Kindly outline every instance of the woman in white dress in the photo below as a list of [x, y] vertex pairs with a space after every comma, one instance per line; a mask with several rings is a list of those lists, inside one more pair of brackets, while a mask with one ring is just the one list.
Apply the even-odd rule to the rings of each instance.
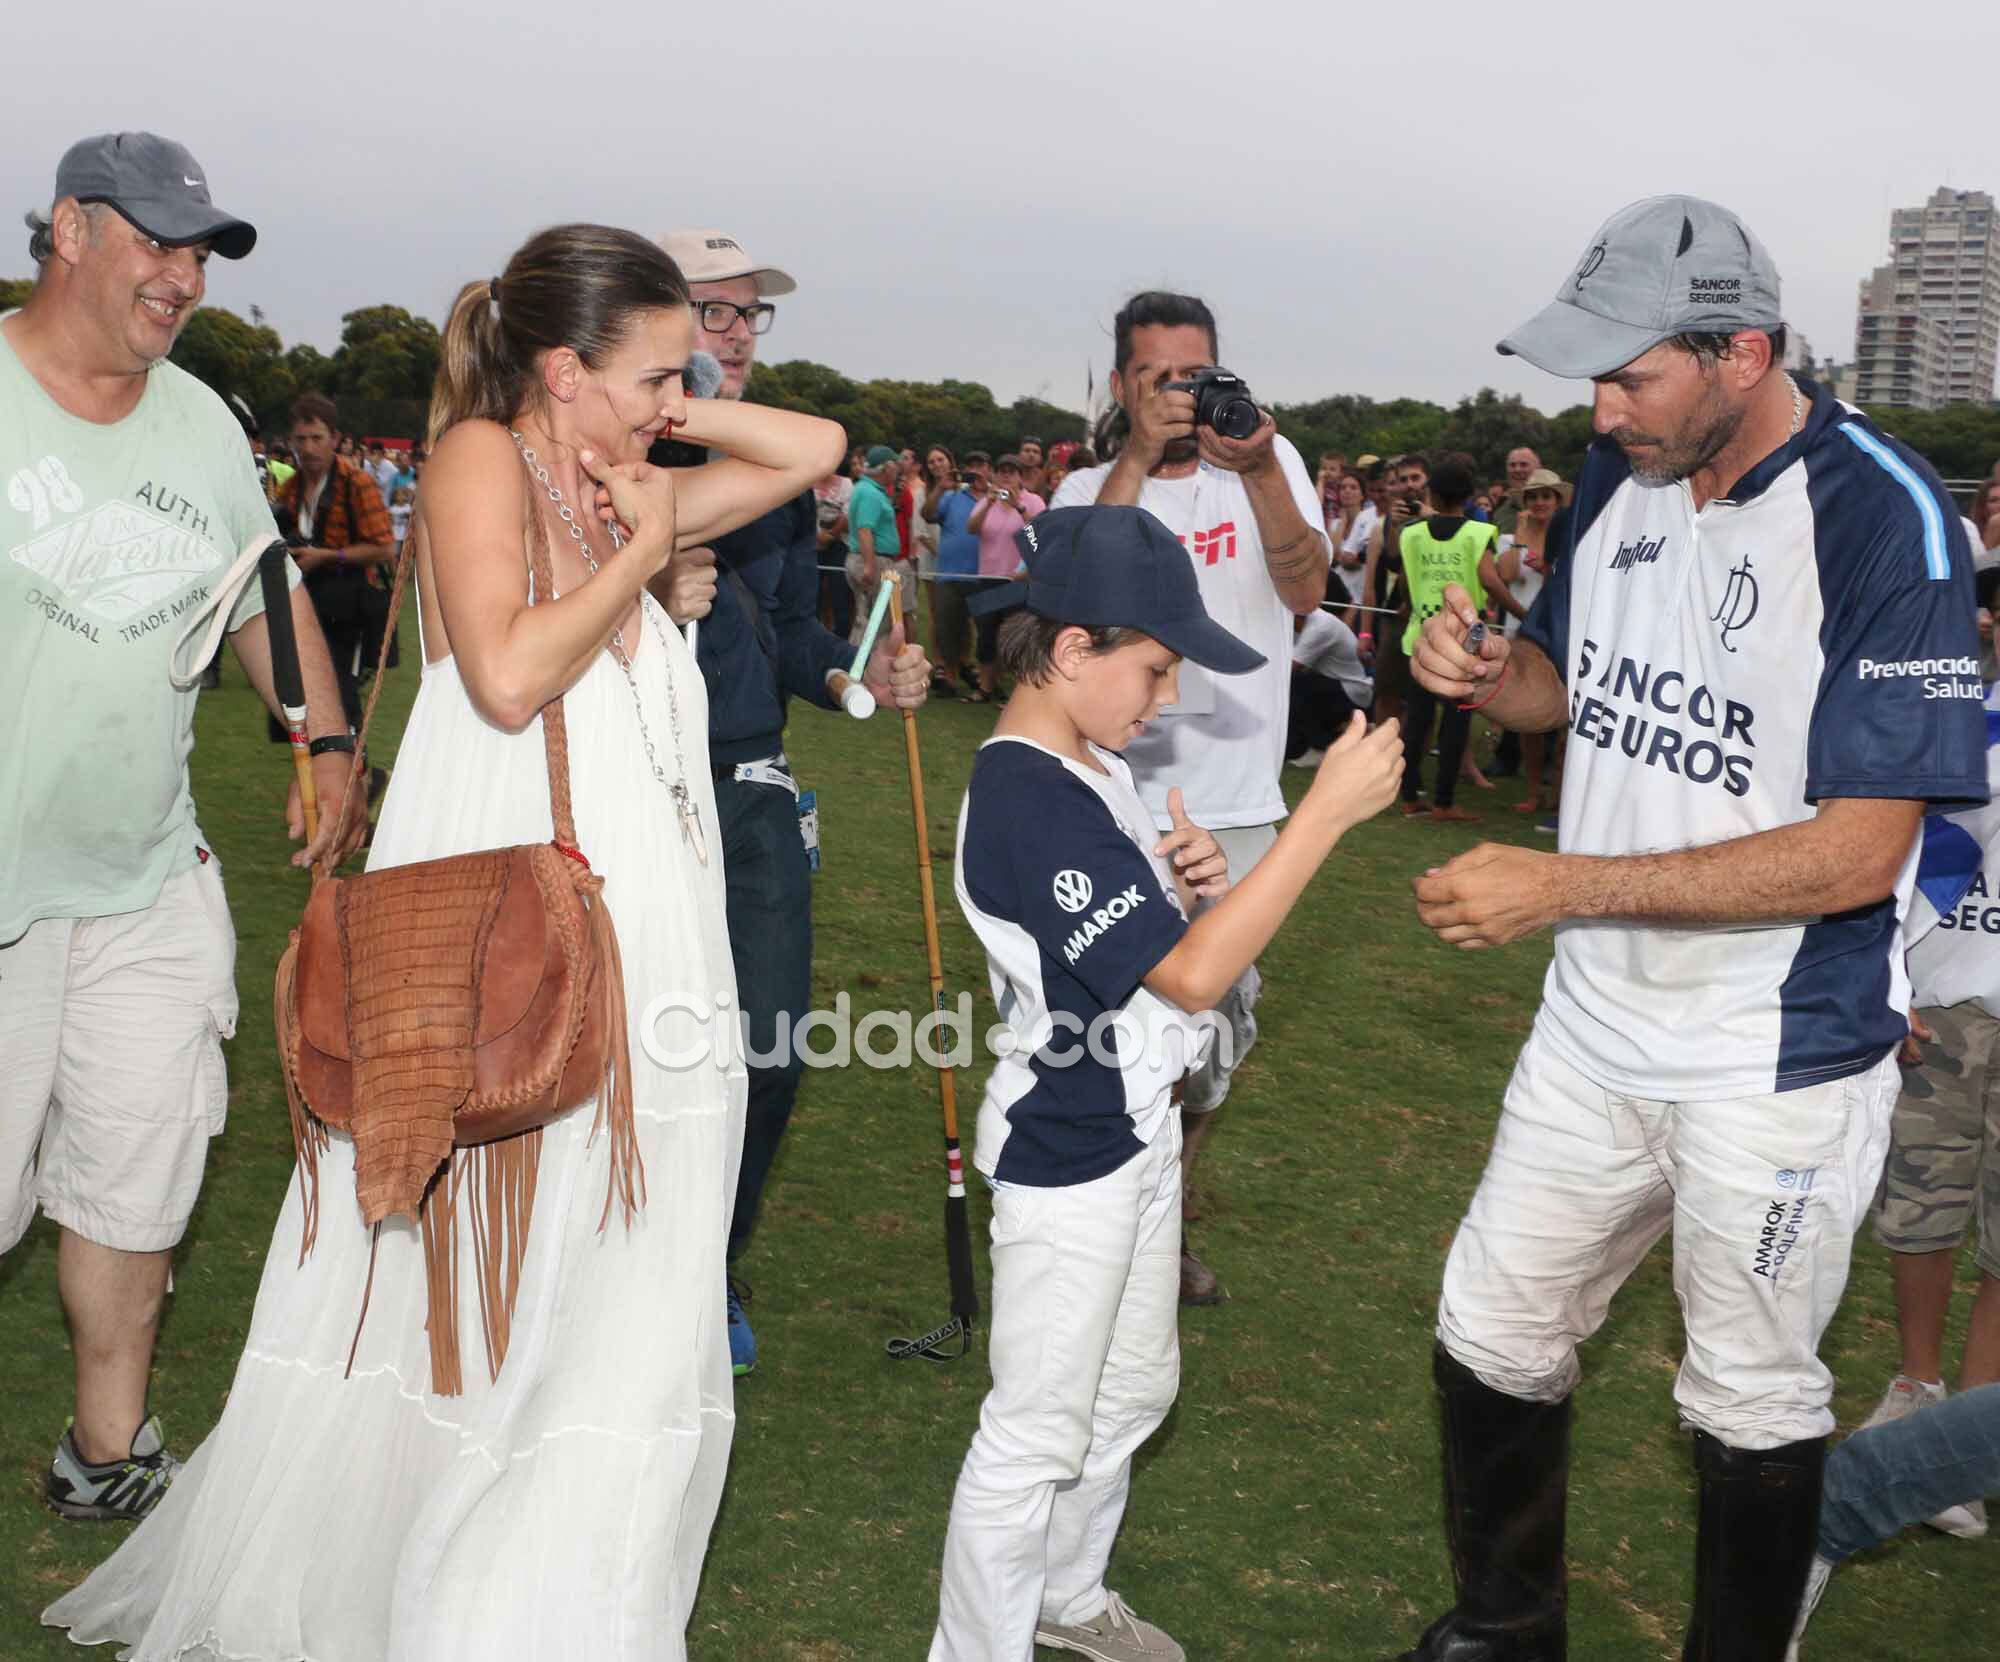
[[[154, 1512], [107, 1562], [44, 1616], [83, 1644], [119, 1640], [141, 1662], [465, 1662], [679, 1658], [734, 1427], [722, 1299], [724, 1242], [743, 1129], [744, 1077], [737, 1046], [669, 1068], [690, 1032], [640, 1033], [640, 1013], [660, 997], [702, 1010], [733, 994], [701, 677], [676, 625], [707, 610], [713, 563], [677, 557], [795, 496], [837, 464], [845, 441], [837, 424], [736, 402], [686, 400], [681, 378], [694, 338], [685, 282], [661, 250], [631, 233], [572, 225], [538, 234], [496, 279], [463, 290], [445, 330], [429, 463], [413, 522], [425, 668], [373, 846], [371, 869], [552, 837], [540, 710], [563, 697], [577, 840], [597, 873], [622, 946], [644, 1208], [603, 1227], [610, 1144], [588, 1103], [547, 1128], [505, 1364], [489, 1378], [473, 1275], [462, 1278], [463, 1394], [432, 1393], [423, 1244], [409, 1219], [384, 1223], [365, 1325], [348, 1371], [371, 1245], [353, 1195], [353, 1144], [339, 1134], [321, 1157], [318, 1243], [301, 1266], [302, 1201], [295, 1183], [279, 1218], [243, 1356], [221, 1419]], [[649, 468], [648, 445], [667, 428], [724, 455], [685, 473]], [[538, 519], [552, 556], [555, 594], [532, 593], [524, 533]]]

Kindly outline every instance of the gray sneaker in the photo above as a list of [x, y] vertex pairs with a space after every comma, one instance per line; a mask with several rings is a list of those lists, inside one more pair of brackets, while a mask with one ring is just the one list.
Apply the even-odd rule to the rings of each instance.
[[46, 1504], [66, 1518], [78, 1521], [130, 1521], [146, 1517], [164, 1494], [182, 1465], [165, 1450], [161, 1422], [153, 1415], [136, 1432], [127, 1459], [101, 1464], [84, 1461], [75, 1444], [73, 1423], [67, 1427], [56, 1448], [45, 1486]]
[[1858, 1430], [1865, 1431], [1903, 1419], [1925, 1408], [1947, 1400], [1948, 1390], [1940, 1383], [1926, 1383], [1900, 1373], [1894, 1376], [1875, 1409]]
[[1183, 1648], [1157, 1627], [1138, 1618], [1114, 1591], [1103, 1613], [1090, 1622], [1072, 1625], [1039, 1622], [1035, 1634], [1036, 1645], [1077, 1653], [1100, 1662], [1186, 1662]]
[[1831, 1574], [1835, 1567], [1832, 1561], [1816, 1554], [1813, 1558], [1792, 1637], [1783, 1662], [1800, 1662], [1800, 1643], [1807, 1624], [1824, 1592]]

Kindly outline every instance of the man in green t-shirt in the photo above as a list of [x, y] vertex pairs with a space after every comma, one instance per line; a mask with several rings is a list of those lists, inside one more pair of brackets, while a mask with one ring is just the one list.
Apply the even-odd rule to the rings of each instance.
[[865, 475], [855, 483], [847, 508], [851, 551], [846, 563], [849, 582], [855, 598], [850, 640], [859, 643], [883, 578], [884, 563], [899, 557], [902, 551], [896, 523], [893, 496], [900, 458], [898, 452], [886, 445], [876, 445], [867, 453]]
[[[1480, 558], [1496, 540], [1493, 525], [1466, 518], [1466, 507], [1477, 485], [1469, 456], [1446, 455], [1430, 476], [1430, 495], [1437, 512], [1402, 531], [1400, 545], [1405, 583], [1410, 600], [1410, 615], [1402, 644], [1406, 655], [1412, 654], [1426, 619], [1442, 609], [1445, 586], [1456, 583], [1477, 594]], [[1401, 790], [1405, 815], [1422, 814], [1422, 768], [1436, 724], [1438, 752], [1434, 805], [1427, 817], [1435, 821], [1472, 822], [1478, 817], [1455, 805], [1456, 785], [1470, 728], [1470, 714], [1454, 701], [1440, 699], [1412, 678], [1406, 698], [1404, 725], [1405, 768]]]
[[[59, 1225], [58, 1283], [73, 1343], [76, 1403], [45, 1480], [49, 1504], [72, 1519], [134, 1518], [151, 1510], [178, 1468], [145, 1404], [152, 1351], [173, 1248], [197, 1199], [208, 1139], [222, 1129], [227, 1096], [220, 1041], [235, 1029], [234, 938], [217, 865], [196, 823], [187, 774], [196, 692], [170, 681], [170, 656], [182, 628], [221, 599], [215, 588], [243, 545], [275, 527], [237, 421], [218, 397], [166, 359], [203, 293], [206, 258], [246, 256], [255, 229], [213, 207], [202, 170], [186, 149], [146, 133], [87, 138], [61, 159], [51, 211], [30, 216], [34, 290], [0, 328], [0, 700], [10, 737], [0, 755], [0, 1252], [19, 1242], [38, 1208]], [[297, 861], [324, 851], [352, 749], [321, 634], [300, 589], [292, 606], [315, 741], [321, 833]], [[250, 679], [273, 709], [271, 650], [254, 582], [231, 610], [232, 641]], [[365, 815], [349, 814], [357, 842]]]

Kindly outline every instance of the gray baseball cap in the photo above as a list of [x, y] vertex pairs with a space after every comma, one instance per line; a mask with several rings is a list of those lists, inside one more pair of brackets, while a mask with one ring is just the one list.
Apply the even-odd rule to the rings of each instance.
[[223, 258], [239, 259], [250, 253], [258, 236], [253, 226], [214, 207], [203, 170], [186, 147], [148, 132], [95, 135], [71, 146], [57, 167], [55, 198], [108, 203], [133, 225], [163, 245], [177, 247], [206, 242]]
[[1714, 203], [1688, 196], [1657, 196], [1623, 208], [1601, 226], [1550, 304], [1498, 343], [1499, 353], [1521, 356], [1545, 371], [1568, 378], [1594, 378], [1621, 368], [1665, 340], [1684, 332], [1729, 333], [1745, 329], [1775, 329], [1780, 323], [1780, 276], [1767, 251], [1736, 215]]

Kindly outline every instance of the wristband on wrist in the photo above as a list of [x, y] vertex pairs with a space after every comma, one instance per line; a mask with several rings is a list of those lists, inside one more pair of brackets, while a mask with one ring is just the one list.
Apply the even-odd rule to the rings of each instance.
[[356, 749], [355, 736], [349, 732], [324, 736], [310, 740], [308, 747], [309, 756], [315, 758], [324, 754], [338, 752], [352, 755]]

